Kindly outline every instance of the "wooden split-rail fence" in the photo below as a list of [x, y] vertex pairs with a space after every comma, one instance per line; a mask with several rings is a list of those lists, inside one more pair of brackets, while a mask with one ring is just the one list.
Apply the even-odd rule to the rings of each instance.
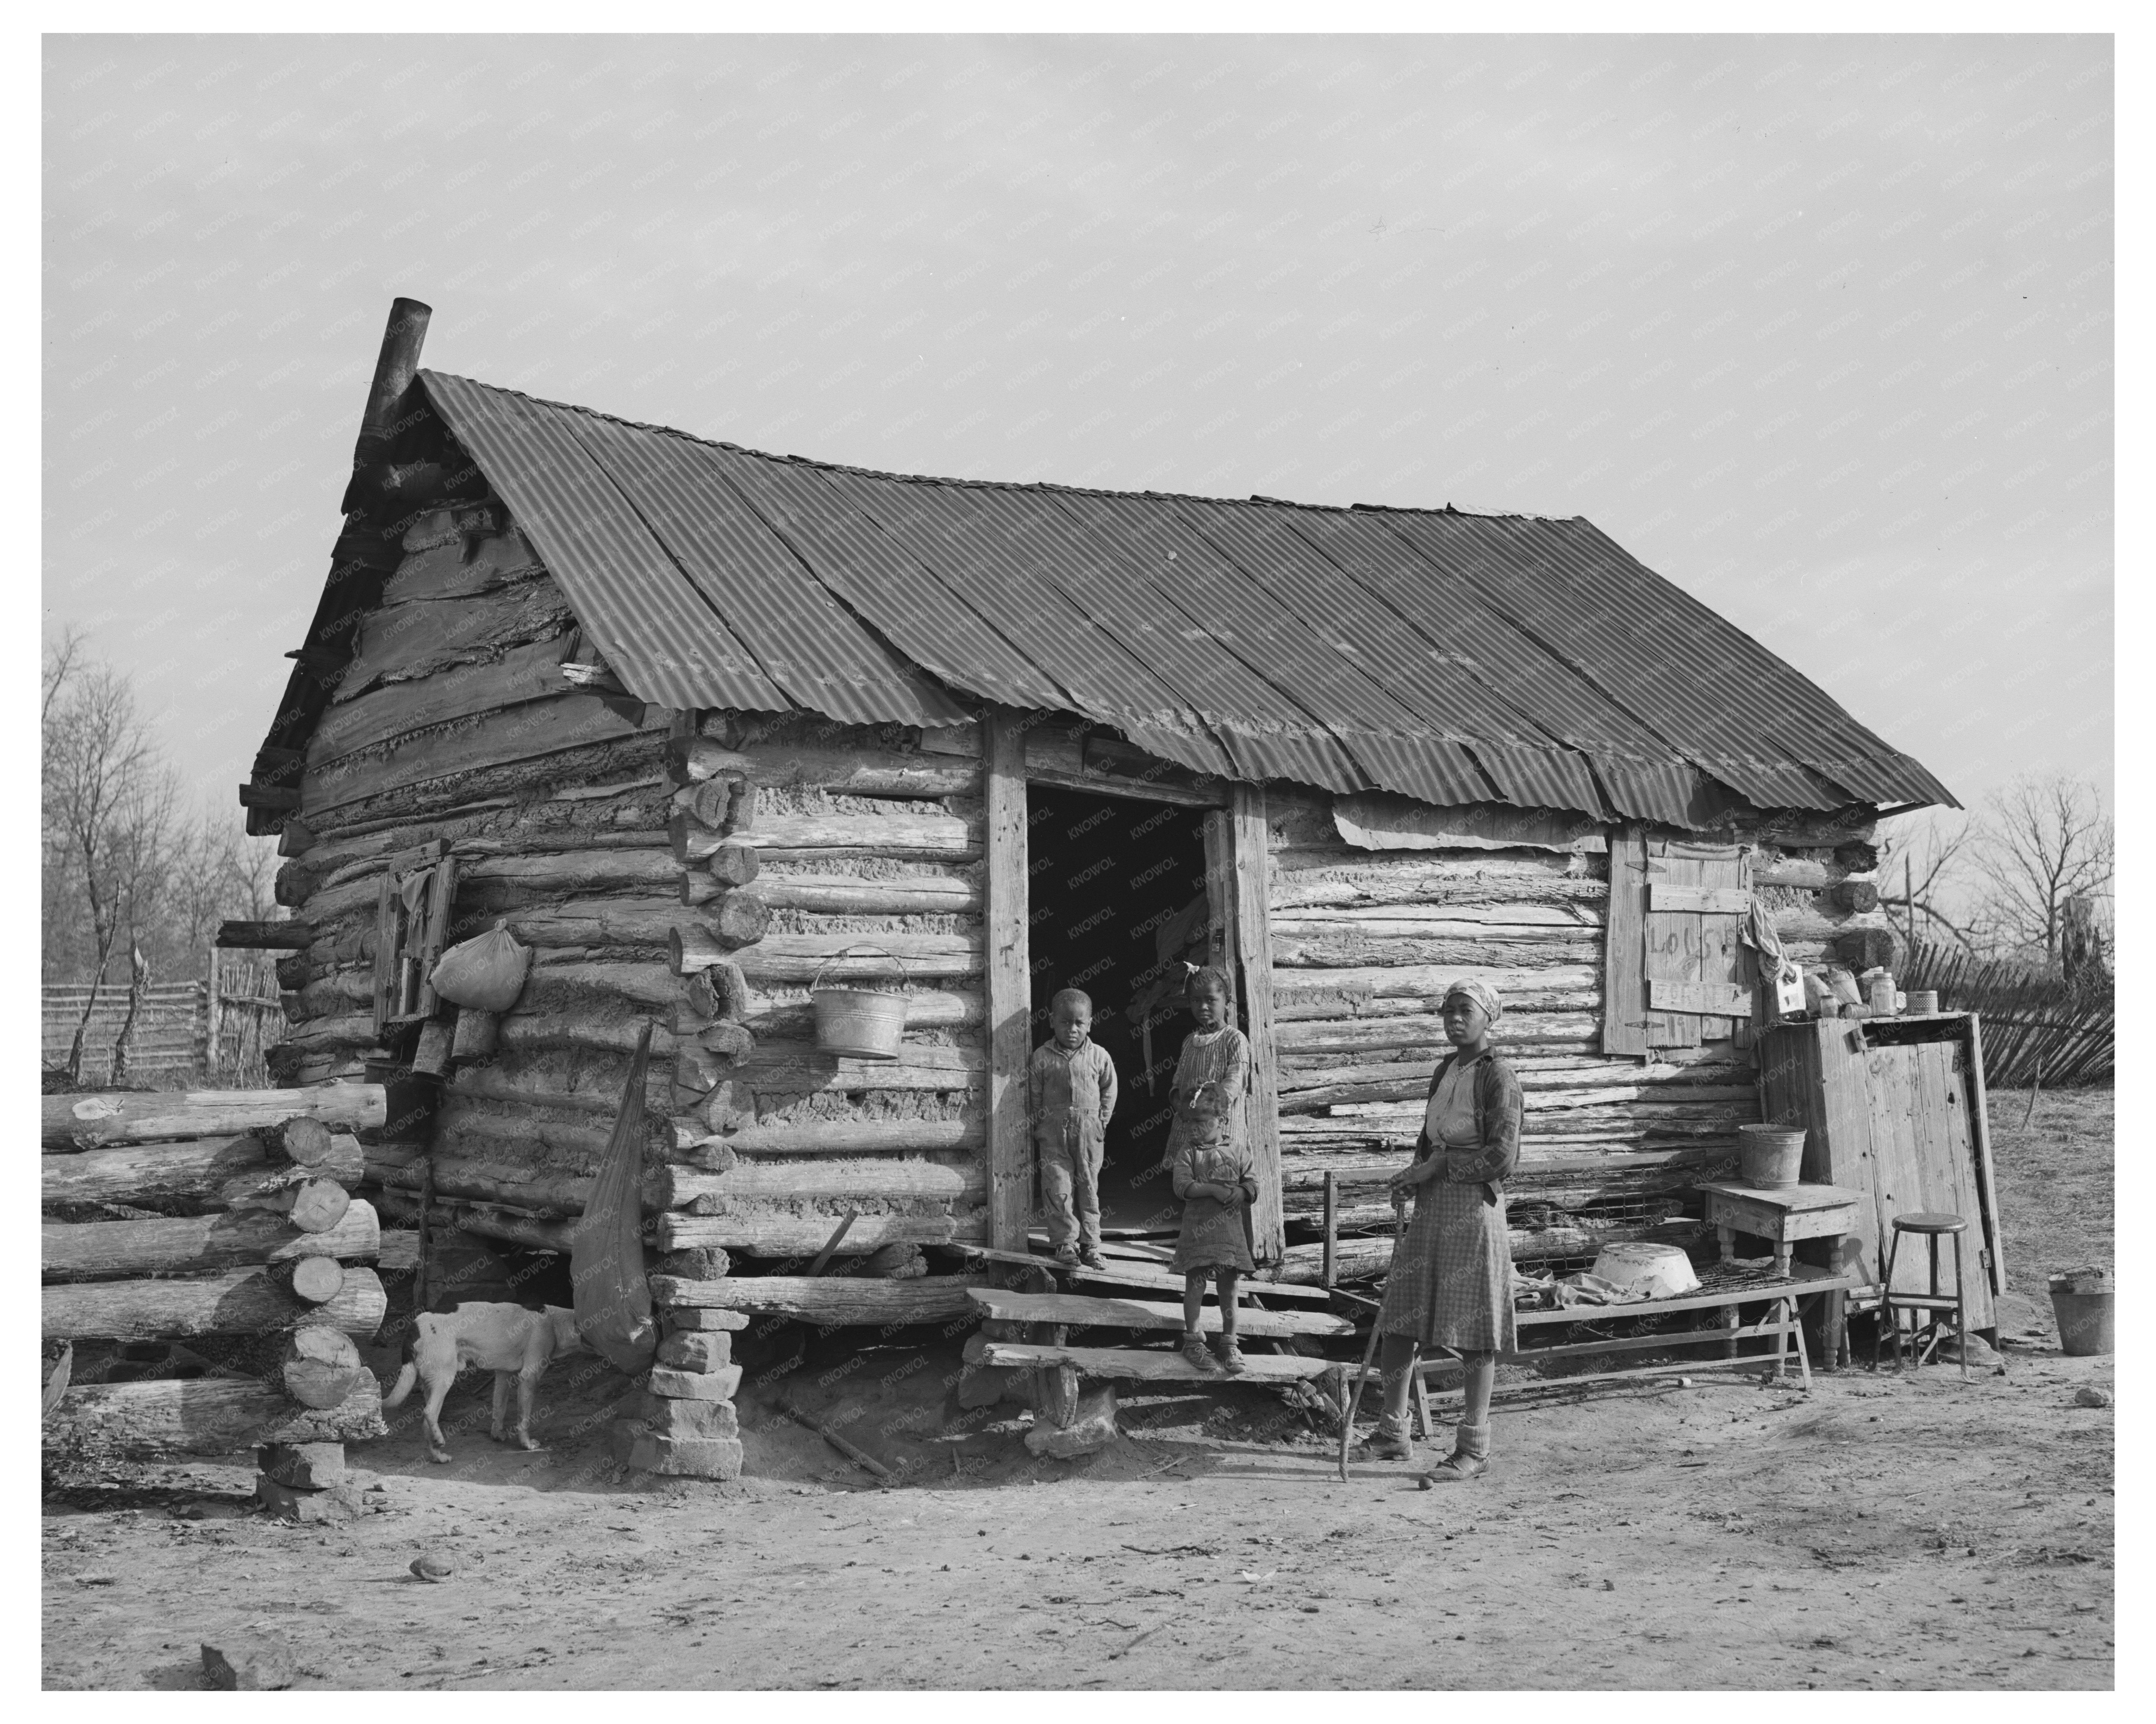
[[[43, 1098], [41, 1165], [43, 1337], [62, 1350], [48, 1380], [43, 1439], [54, 1454], [151, 1456], [260, 1449], [262, 1501], [293, 1518], [328, 1517], [326, 1494], [343, 1488], [343, 1442], [384, 1435], [379, 1385], [357, 1349], [378, 1331], [388, 1306], [379, 1270], [399, 1255], [371, 1204], [350, 1195], [365, 1172], [359, 1133], [381, 1130], [388, 1113], [381, 1085], [338, 1084], [309, 1089], [58, 1095]], [[68, 1384], [79, 1349], [95, 1343], [177, 1342], [224, 1374]]]
[[[203, 979], [152, 984], [143, 990], [136, 1006], [125, 1081], [149, 1084], [198, 1082], [205, 1086], [263, 1087], [270, 1085], [267, 1051], [285, 1037], [286, 1019], [273, 971], [254, 956], [213, 949]], [[131, 993], [127, 983], [45, 983], [41, 990], [42, 1063], [49, 1070], [65, 1065], [78, 1027], [85, 1030], [85, 1052], [80, 1081], [91, 1085], [115, 1084], [120, 1039], [128, 1023]]]

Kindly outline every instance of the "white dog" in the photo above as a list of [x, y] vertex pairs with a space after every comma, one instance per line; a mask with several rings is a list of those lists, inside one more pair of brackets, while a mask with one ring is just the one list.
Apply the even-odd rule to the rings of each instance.
[[495, 1441], [506, 1441], [505, 1422], [512, 1379], [517, 1392], [516, 1442], [526, 1451], [539, 1449], [529, 1429], [537, 1383], [556, 1357], [587, 1351], [571, 1309], [551, 1306], [535, 1311], [511, 1302], [462, 1303], [449, 1314], [424, 1313], [417, 1316], [413, 1353], [382, 1404], [387, 1409], [400, 1406], [418, 1382], [425, 1388], [424, 1424], [433, 1462], [450, 1461], [438, 1419], [449, 1389], [461, 1369], [471, 1366], [495, 1373], [490, 1434]]

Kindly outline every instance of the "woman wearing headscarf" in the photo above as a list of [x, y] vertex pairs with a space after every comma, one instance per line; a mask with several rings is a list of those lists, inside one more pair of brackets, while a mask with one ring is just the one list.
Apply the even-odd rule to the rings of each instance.
[[1454, 1049], [1435, 1070], [1413, 1162], [1389, 1181], [1395, 1193], [1414, 1193], [1414, 1218], [1395, 1251], [1378, 1316], [1384, 1398], [1378, 1429], [1363, 1452], [1377, 1459], [1412, 1460], [1407, 1412], [1412, 1371], [1419, 1352], [1440, 1348], [1459, 1355], [1466, 1368], [1465, 1403], [1453, 1454], [1419, 1480], [1423, 1485], [1470, 1480], [1486, 1471], [1496, 1354], [1516, 1347], [1510, 1251], [1503, 1185], [1518, 1162], [1523, 1099], [1517, 1077], [1490, 1043], [1503, 1008], [1494, 988], [1473, 978], [1451, 983], [1441, 1003], [1443, 1025]]

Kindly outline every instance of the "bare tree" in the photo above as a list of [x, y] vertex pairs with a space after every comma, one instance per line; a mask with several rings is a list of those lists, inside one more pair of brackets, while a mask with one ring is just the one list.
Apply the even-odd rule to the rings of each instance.
[[42, 799], [48, 967], [73, 959], [88, 970], [92, 988], [73, 1036], [66, 1068], [70, 1081], [80, 1081], [86, 1034], [112, 955], [124, 933], [133, 947], [157, 913], [178, 805], [178, 782], [136, 708], [131, 686], [124, 676], [86, 658], [80, 635], [70, 630], [47, 647], [43, 678]]
[[215, 937], [219, 924], [226, 919], [272, 920], [279, 914], [274, 904], [275, 840], [246, 837], [240, 817], [236, 814], [206, 815], [189, 824], [175, 839], [167, 911], [162, 934], [170, 948], [165, 956], [167, 972], [175, 960], [202, 952]]
[[[176, 978], [201, 975], [219, 922], [228, 917], [263, 921], [274, 917], [275, 841], [248, 839], [236, 812], [187, 813], [178, 777], [156, 741], [154, 721], [139, 712], [129, 680], [92, 658], [84, 634], [69, 626], [46, 643], [42, 675], [42, 823], [44, 972], [48, 980], [90, 981], [90, 993], [73, 1038], [67, 1067], [71, 1081], [80, 1081], [88, 1029], [106, 987], [119, 985], [107, 972], [124, 958], [129, 971], [130, 1011], [114, 1053], [124, 1071], [151, 975]], [[267, 992], [275, 987], [270, 967], [234, 953], [234, 981], [243, 971]]]
[[1978, 851], [1984, 880], [1978, 919], [1980, 939], [2001, 950], [2025, 952], [2048, 966], [2060, 962], [2070, 925], [2082, 931], [2095, 918], [2095, 906], [2107, 900], [2115, 875], [2113, 824], [2094, 784], [2061, 772], [2025, 775], [1988, 798], [1979, 824]]
[[1944, 941], [1967, 949], [1972, 947], [1976, 904], [1971, 879], [1978, 828], [1969, 815], [1952, 810], [1927, 809], [1892, 818], [1881, 829], [1878, 875], [1882, 906], [1902, 924], [1912, 941]]

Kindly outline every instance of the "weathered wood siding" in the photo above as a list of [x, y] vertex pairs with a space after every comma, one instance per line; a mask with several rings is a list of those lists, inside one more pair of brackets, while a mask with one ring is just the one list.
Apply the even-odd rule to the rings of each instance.
[[[1383, 1191], [1367, 1176], [1398, 1164], [1419, 1130], [1430, 1073], [1447, 1047], [1438, 1012], [1441, 988], [1455, 977], [1480, 976], [1498, 988], [1507, 1007], [1498, 1039], [1526, 1090], [1522, 1172], [1512, 1191], [1517, 1249], [1531, 1255], [1539, 1234], [1556, 1255], [1578, 1255], [1598, 1238], [1633, 1236], [1678, 1214], [1686, 1186], [1735, 1152], [1735, 1127], [1758, 1118], [1753, 1054], [1727, 1034], [1727, 1020], [1703, 1020], [1723, 1037], [1642, 1059], [1604, 1054], [1601, 1033], [1609, 858], [1529, 849], [1370, 851], [1340, 839], [1326, 797], [1274, 788], [1269, 829], [1285, 1213], [1293, 1221], [1318, 1216], [1326, 1170], [1351, 1177], [1341, 1191], [1342, 1220], [1353, 1225], [1385, 1219]], [[1784, 850], [1762, 842], [1751, 848], [1755, 868], [1806, 884], [1758, 886], [1791, 956], [1816, 964], [1836, 933], [1881, 919], [1840, 911], [1830, 895], [1851, 870], [1828, 849]]]

